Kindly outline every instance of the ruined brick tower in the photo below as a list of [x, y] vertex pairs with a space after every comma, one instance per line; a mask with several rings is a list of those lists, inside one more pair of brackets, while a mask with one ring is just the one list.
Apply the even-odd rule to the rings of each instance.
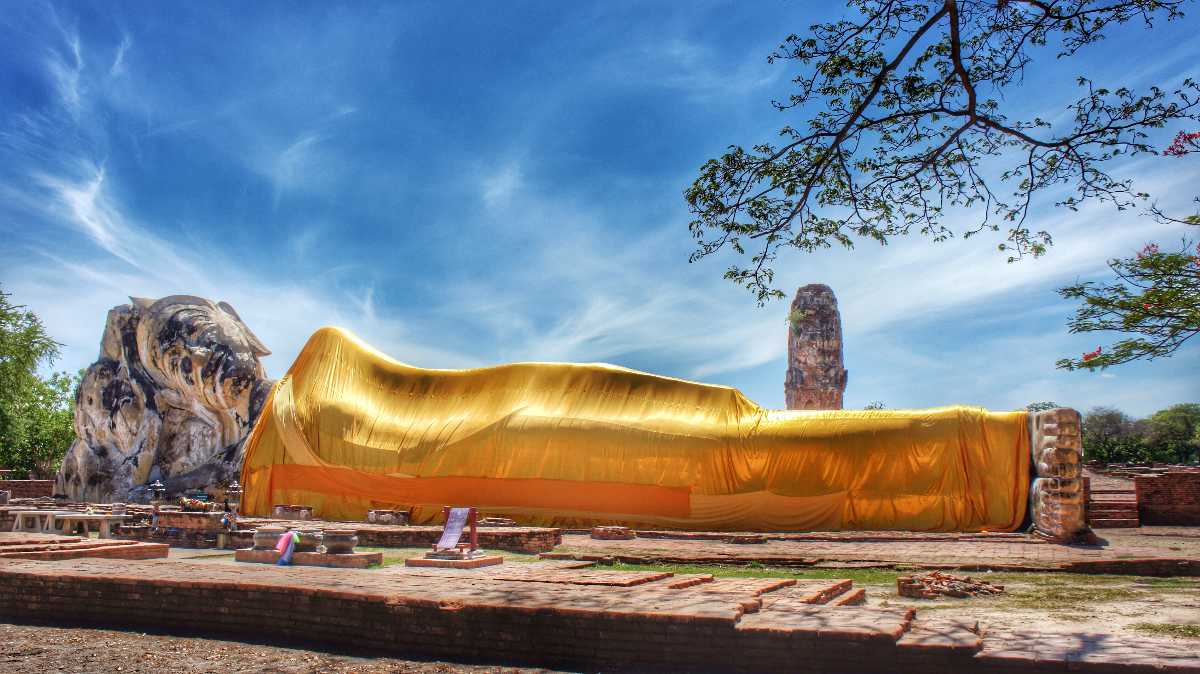
[[785, 382], [786, 409], [821, 410], [839, 410], [843, 408], [843, 395], [847, 382], [847, 372], [844, 368], [840, 316], [833, 290], [822, 284], [812, 284], [799, 288], [791, 305], [788, 323], [788, 366]]

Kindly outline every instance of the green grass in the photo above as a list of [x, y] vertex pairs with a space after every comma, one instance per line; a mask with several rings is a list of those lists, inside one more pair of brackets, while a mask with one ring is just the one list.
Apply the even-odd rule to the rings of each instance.
[[1156, 589], [1200, 589], [1200, 578], [1184, 577], [1138, 577], [1133, 579], [1134, 584], [1140, 586], [1146, 586]]
[[1182, 638], [1189, 638], [1200, 639], [1200, 624], [1166, 624], [1144, 623], [1131, 624], [1131, 628], [1144, 633], [1160, 636], [1166, 636]]
[[665, 564], [630, 564], [617, 562], [610, 565], [597, 565], [596, 570], [631, 571], [665, 571], [677, 574], [710, 574], [716, 577], [743, 578], [786, 578], [809, 579], [850, 579], [859, 585], [895, 585], [896, 577], [902, 573], [891, 569], [831, 568], [804, 568], [798, 569], [752, 565], [687, 565]]
[[1057, 587], [1016, 588], [1010, 589], [1010, 597], [1004, 602], [1006, 606], [1017, 608], [1039, 609], [1061, 611], [1081, 611], [1092, 605], [1134, 599], [1144, 594], [1136, 590], [1120, 587], [1099, 588], [1095, 587], [1062, 585]]

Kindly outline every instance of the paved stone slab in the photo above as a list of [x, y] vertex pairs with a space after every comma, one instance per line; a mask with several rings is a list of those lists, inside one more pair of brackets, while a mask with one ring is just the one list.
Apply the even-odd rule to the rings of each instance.
[[814, 606], [784, 610], [764, 610], [754, 614], [744, 616], [737, 626], [738, 631], [778, 634], [785, 634], [790, 638], [810, 638], [825, 641], [860, 641], [893, 644], [906, 632], [914, 612], [910, 609], [856, 608], [838, 608]]
[[630, 587], [673, 577], [670, 572], [642, 572], [588, 571], [559, 566], [544, 566], [545, 563], [515, 563], [469, 571], [457, 570], [453, 568], [428, 568], [419, 566], [391, 567], [386, 572], [391, 573], [443, 578], [462, 578], [473, 577], [516, 582], [535, 582], [580, 585], [598, 585]]
[[769, 566], [802, 567], [817, 565], [893, 566], [905, 565], [939, 569], [1061, 571], [1065, 572], [1200, 576], [1200, 539], [1195, 528], [1142, 527], [1134, 529], [1112, 529], [1102, 532], [1107, 545], [1093, 546], [1059, 545], [1034, 536], [1022, 534], [928, 534], [908, 532], [835, 532], [816, 534], [769, 534], [767, 543], [751, 546], [722, 543], [715, 533], [689, 534], [678, 537], [645, 537], [621, 541], [598, 540], [576, 535], [564, 535], [563, 547], [542, 556], [557, 559], [617, 560], [632, 563], [714, 564], [747, 564], [753, 562]]
[[977, 622], [940, 617], [916, 619], [910, 624], [910, 628], [899, 640], [898, 644], [904, 648], [925, 651], [936, 651], [945, 653], [973, 655], [982, 649], [983, 642]]
[[0, 560], [64, 560], [89, 557], [132, 560], [162, 558], [168, 555], [168, 545], [112, 539], [84, 539], [79, 537], [16, 532], [12, 535], [0, 538]]
[[984, 665], [1036, 672], [1062, 671], [1117, 672], [1132, 674], [1169, 672], [1177, 674], [1200, 672], [1200, 660], [1193, 649], [1138, 640], [1120, 639], [1107, 634], [1068, 634], [1027, 631], [986, 634], [983, 649], [975, 658]]

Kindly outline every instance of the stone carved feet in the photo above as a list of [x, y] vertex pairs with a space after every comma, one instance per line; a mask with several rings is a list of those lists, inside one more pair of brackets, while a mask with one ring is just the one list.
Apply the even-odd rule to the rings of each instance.
[[1082, 476], [1081, 420], [1078, 411], [1068, 408], [1056, 408], [1031, 414], [1032, 456], [1036, 473], [1031, 487], [1030, 504], [1034, 526], [1038, 532], [1049, 538], [1060, 541], [1074, 541], [1086, 538], [1090, 532], [1086, 522], [1086, 507]]

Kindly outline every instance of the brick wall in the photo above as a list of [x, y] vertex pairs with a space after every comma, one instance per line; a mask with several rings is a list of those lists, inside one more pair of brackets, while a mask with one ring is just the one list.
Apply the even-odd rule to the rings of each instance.
[[1200, 526], [1200, 471], [1173, 471], [1152, 475], [1136, 475], [1134, 481], [1138, 503], [1140, 520], [1143, 525], [1167, 525]]
[[55, 480], [0, 480], [0, 491], [11, 491], [11, 498], [26, 498], [49, 497], [53, 495]]

